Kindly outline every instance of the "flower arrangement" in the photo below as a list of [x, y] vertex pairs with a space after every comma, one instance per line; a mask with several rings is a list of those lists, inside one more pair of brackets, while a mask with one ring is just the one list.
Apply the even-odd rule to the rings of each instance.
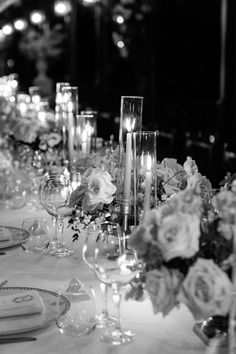
[[73, 237], [73, 241], [77, 240], [79, 236], [80, 230], [89, 227], [94, 226], [104, 221], [108, 217], [109, 213], [109, 207], [114, 199], [114, 195], [116, 191], [116, 186], [112, 182], [112, 178], [108, 171], [101, 168], [96, 167], [90, 167], [81, 175], [81, 182], [79, 186], [74, 190], [71, 196], [69, 206], [75, 209], [75, 213], [73, 217], [69, 220], [69, 224], [72, 224], [72, 230], [75, 231]]
[[168, 314], [174, 307], [181, 303], [186, 304], [196, 319], [205, 319], [211, 316], [227, 316], [230, 311], [232, 286], [231, 276], [233, 241], [235, 230], [236, 195], [235, 191], [221, 189], [212, 199], [212, 204], [215, 210], [214, 218], [209, 219], [207, 224], [202, 224], [203, 207], [204, 203], [201, 188], [201, 183], [195, 183], [195, 177], [199, 177], [195, 165], [191, 159], [187, 159], [187, 163], [184, 167], [188, 173], [187, 188], [177, 193], [157, 208], [150, 211], [143, 223], [136, 230], [130, 238], [130, 246], [136, 249], [138, 257], [144, 264], [144, 272], [131, 285], [131, 289], [127, 295], [127, 299], [132, 298], [138, 300], [142, 299], [145, 292], [149, 294], [155, 313], [160, 312], [164, 315]]

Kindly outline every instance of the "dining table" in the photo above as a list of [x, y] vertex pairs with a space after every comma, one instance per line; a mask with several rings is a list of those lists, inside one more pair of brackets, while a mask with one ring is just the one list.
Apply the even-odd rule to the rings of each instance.
[[[95, 353], [100, 354], [144, 354], [198, 354], [206, 353], [209, 348], [193, 330], [195, 322], [194, 317], [186, 306], [182, 304], [172, 310], [168, 315], [164, 316], [160, 313], [154, 314], [150, 299], [146, 296], [142, 301], [128, 300], [122, 297], [121, 306], [122, 327], [132, 330], [136, 335], [134, 341], [128, 344], [117, 346], [101, 342], [100, 337], [105, 329], [95, 328], [91, 333], [78, 337], [69, 336], [60, 332], [54, 320], [39, 328], [29, 328], [28, 332], [20, 335], [37, 337], [35, 341], [0, 344], [0, 354], [7, 354], [13, 353], [22, 354], [63, 354], [67, 353], [74, 354], [80, 353], [85, 354]], [[74, 250], [73, 255], [61, 258], [48, 254], [26, 253], [21, 244], [10, 247], [0, 249], [0, 281], [8, 280], [5, 287], [27, 287], [41, 289], [48, 291], [57, 292], [61, 285], [68, 284], [74, 276], [83, 283], [88, 285], [94, 289], [97, 303], [101, 305], [101, 294], [99, 290], [99, 282], [83, 260], [82, 255], [82, 248], [84, 240], [82, 231], [78, 240], [73, 242], [73, 231], [69, 228], [65, 227], [64, 239], [66, 244]], [[18, 209], [7, 209], [2, 206], [0, 210], [0, 226], [22, 227], [22, 221], [27, 217], [45, 217], [51, 224], [51, 218], [43, 208], [26, 205]], [[115, 314], [110, 294], [108, 292], [108, 307], [110, 312]], [[122, 290], [124, 296], [126, 288]]]

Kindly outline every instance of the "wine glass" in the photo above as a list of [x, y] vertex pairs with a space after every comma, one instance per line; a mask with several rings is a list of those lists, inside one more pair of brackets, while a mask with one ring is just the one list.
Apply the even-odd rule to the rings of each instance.
[[40, 181], [44, 174], [45, 170], [45, 166], [46, 162], [44, 157], [42, 153], [40, 151], [36, 150], [33, 155], [28, 161], [28, 164], [26, 164], [26, 169], [30, 178], [32, 184], [31, 186], [31, 190], [32, 196], [30, 201], [31, 205], [30, 211], [34, 211], [38, 209], [40, 209], [39, 198], [39, 193], [38, 189], [40, 182]]
[[23, 247], [27, 254], [28, 253], [37, 253], [42, 254], [47, 252], [47, 249], [49, 241], [49, 227], [46, 218], [42, 217], [26, 217], [22, 222], [22, 228], [28, 231], [30, 235], [30, 236], [24, 244]]
[[94, 272], [99, 280], [103, 283], [112, 288], [112, 299], [117, 311], [117, 318], [113, 326], [107, 329], [100, 339], [104, 342], [115, 345], [118, 345], [132, 342], [136, 336], [129, 330], [124, 331], [121, 327], [120, 313], [121, 293], [121, 288], [129, 283], [139, 272], [139, 263], [135, 251], [123, 247], [125, 238], [124, 239], [119, 231], [116, 236], [109, 235], [108, 238], [106, 233], [102, 232], [100, 235], [102, 241], [94, 243], [93, 247], [89, 247], [89, 234], [86, 239], [83, 248], [83, 259]]
[[[112, 222], [106, 221], [96, 226], [96, 231], [97, 235], [96, 242], [91, 236], [90, 230], [88, 229], [84, 245], [83, 246], [83, 250], [82, 254], [85, 262], [93, 272], [97, 276], [95, 267], [95, 263], [93, 261], [93, 255], [95, 251], [94, 248], [100, 245], [100, 247], [106, 247], [106, 243], [116, 243], [117, 245], [118, 236], [117, 236], [120, 231], [119, 223]], [[99, 285], [102, 296], [102, 300], [103, 300], [101, 313], [96, 315], [97, 327], [100, 328], [106, 328], [114, 325], [116, 318], [110, 316], [108, 311], [107, 304], [107, 300], [108, 290], [109, 286], [105, 283], [100, 281], [101, 280], [97, 277], [100, 283]]]
[[73, 251], [66, 248], [63, 240], [64, 218], [71, 215], [73, 208], [69, 207], [70, 196], [72, 192], [72, 188], [71, 186], [70, 179], [66, 176], [62, 174], [56, 175], [46, 175], [43, 179], [39, 189], [40, 201], [43, 206], [46, 210], [53, 218], [53, 225], [57, 224], [56, 231], [54, 235], [52, 240], [49, 245], [49, 252], [54, 255], [61, 257], [67, 256], [73, 254]]

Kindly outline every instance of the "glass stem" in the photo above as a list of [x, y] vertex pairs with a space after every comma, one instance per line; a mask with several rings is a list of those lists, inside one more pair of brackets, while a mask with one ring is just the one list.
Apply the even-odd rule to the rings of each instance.
[[117, 311], [117, 321], [115, 323], [115, 328], [120, 331], [121, 331], [121, 326], [120, 311], [121, 297], [121, 293], [119, 287], [118, 288], [117, 284], [113, 284], [112, 289], [113, 289], [112, 298], [112, 299]]
[[56, 217], [52, 217], [52, 221], [53, 233], [53, 241], [58, 241], [57, 230], [57, 219]]
[[57, 219], [58, 235], [59, 241], [61, 244], [62, 246], [63, 244], [63, 232], [64, 226], [63, 217], [62, 219], [59, 215]]
[[107, 298], [108, 286], [105, 284], [101, 282], [100, 283], [100, 289], [102, 294], [103, 300], [102, 307], [102, 311], [101, 311], [103, 315], [107, 317], [108, 316], [107, 303]]

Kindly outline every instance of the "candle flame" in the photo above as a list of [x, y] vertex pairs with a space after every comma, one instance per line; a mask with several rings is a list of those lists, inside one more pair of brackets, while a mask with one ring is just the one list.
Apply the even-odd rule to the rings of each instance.
[[130, 132], [134, 130], [136, 119], [133, 117], [128, 117], [126, 118], [126, 122], [125, 126], [128, 132]]
[[147, 172], [150, 172], [152, 168], [152, 158], [150, 154], [147, 154], [146, 159], [146, 166]]

